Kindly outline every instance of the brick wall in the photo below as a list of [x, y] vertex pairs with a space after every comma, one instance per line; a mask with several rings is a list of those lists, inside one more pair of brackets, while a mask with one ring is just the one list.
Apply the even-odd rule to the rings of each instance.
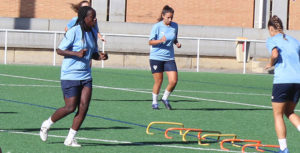
[[200, 25], [215, 26], [227, 26], [246, 27], [253, 28], [254, 0], [127, 0], [127, 11], [126, 22], [134, 22], [155, 23], [157, 18], [158, 18], [164, 5], [168, 5], [172, 7], [175, 11], [174, 17], [174, 21], [180, 24]]
[[[174, 8], [175, 12], [174, 17], [174, 21], [180, 24], [216, 26], [223, 26], [244, 27], [251, 28], [253, 27], [254, 5], [254, 0], [127, 0], [126, 22], [155, 23], [161, 12], [163, 6], [167, 4]], [[0, 17], [16, 17], [35, 18], [58, 19], [69, 19], [77, 15], [70, 7], [70, 3], [77, 3], [82, 0], [0, 0]], [[300, 30], [300, 0], [289, 0], [289, 30]]]
[[[69, 4], [73, 3], [75, 4], [80, 2], [82, 0], [0, 0], [0, 1], [2, 5], [0, 5], [0, 16], [3, 17], [14, 17], [37, 18], [58, 19], [69, 19], [77, 15], [70, 7], [71, 5]], [[3, 4], [7, 4], [8, 5], [3, 5]]]
[[292, 0], [290, 0], [289, 3], [289, 23], [288, 21], [289, 27], [287, 27], [291, 30], [300, 30], [300, 1]]

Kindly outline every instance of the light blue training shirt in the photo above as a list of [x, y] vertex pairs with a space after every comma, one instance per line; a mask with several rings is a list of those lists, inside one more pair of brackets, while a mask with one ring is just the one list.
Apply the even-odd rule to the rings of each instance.
[[271, 53], [274, 48], [278, 48], [277, 49], [279, 53], [279, 56], [275, 65], [274, 74], [274, 78], [273, 83], [275, 84], [290, 83], [300, 83], [300, 55], [299, 57], [300, 51], [300, 42], [291, 36], [285, 35], [286, 41], [283, 37], [283, 34], [280, 33], [276, 35], [267, 39], [267, 43], [266, 43], [268, 51]]
[[173, 22], [171, 22], [169, 26], [164, 24], [163, 21], [160, 21], [153, 26], [150, 36], [149, 40], [159, 40], [164, 36], [166, 37], [166, 41], [163, 43], [156, 45], [152, 45], [150, 53], [150, 59], [152, 60], [167, 61], [174, 60], [174, 50], [173, 46], [174, 42], [177, 38], [178, 31], [178, 27], [177, 23]]
[[[95, 38], [97, 42], [97, 35], [95, 35], [95, 32], [85, 32], [84, 31], [85, 37], [83, 42], [82, 35], [82, 31], [80, 25], [77, 25], [67, 31], [65, 35], [58, 48], [62, 50], [67, 50], [71, 51], [78, 52], [83, 49], [87, 49], [85, 56], [82, 58], [80, 58], [76, 56], [65, 56], [61, 67], [61, 80], [86, 80], [92, 78], [91, 73], [91, 69], [89, 64], [93, 53], [98, 51], [97, 44], [96, 46], [95, 40]], [[94, 37], [92, 34], [94, 33]]]
[[[75, 25], [78, 18], [79, 17], [75, 17], [71, 19], [67, 25], [68, 31], [70, 29]], [[98, 25], [96, 21], [95, 27], [94, 25], [93, 29], [94, 27], [98, 34], [99, 30]]]

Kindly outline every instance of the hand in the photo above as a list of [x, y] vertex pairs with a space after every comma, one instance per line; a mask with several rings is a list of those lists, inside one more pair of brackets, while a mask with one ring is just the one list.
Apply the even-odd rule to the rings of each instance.
[[267, 70], [271, 68], [273, 66], [269, 63], [265, 66], [265, 70]]
[[181, 43], [176, 43], [177, 48], [181, 48]]
[[78, 52], [75, 52], [78, 54], [76, 56], [80, 58], [83, 58], [84, 57], [87, 50], [88, 49], [83, 49]]
[[108, 55], [106, 53], [102, 53], [101, 51], [100, 56], [100, 60], [107, 60], [108, 59]]
[[100, 40], [104, 42], [106, 42], [106, 41], [103, 37], [99, 37]]
[[160, 39], [161, 43], [167, 42], [166, 41], [166, 37], [164, 36]]

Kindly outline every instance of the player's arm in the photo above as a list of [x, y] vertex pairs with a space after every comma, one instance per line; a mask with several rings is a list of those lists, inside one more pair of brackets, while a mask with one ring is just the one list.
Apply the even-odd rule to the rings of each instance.
[[271, 57], [270, 58], [270, 62], [266, 65], [265, 69], [268, 69], [275, 65], [277, 61], [279, 55], [278, 50], [276, 47], [272, 49]]
[[84, 57], [87, 50], [88, 49], [83, 49], [78, 52], [66, 50], [57, 49], [56, 51], [58, 55], [65, 56], [76, 56], [80, 58]]
[[107, 53], [105, 53], [99, 52], [101, 53], [97, 52], [94, 52], [92, 55], [92, 59], [97, 60], [107, 60], [108, 58], [108, 57]]
[[155, 25], [152, 29], [150, 34], [149, 45], [155, 46], [153, 45], [158, 45], [165, 42], [166, 40], [166, 38], [164, 34], [163, 37], [160, 39], [158, 38], [159, 34], [159, 30], [158, 30], [159, 28]]
[[178, 42], [177, 37], [174, 41], [174, 44], [178, 47], [176, 48], [181, 48], [181, 43]]
[[157, 40], [152, 40], [154, 39], [150, 40], [149, 41], [149, 45], [157, 45], [165, 42], [166, 41], [166, 37], [164, 35], [161, 39]]
[[101, 32], [98, 32], [97, 35], [100, 40], [105, 42], [105, 41], [104, 37], [99, 33]]
[[174, 43], [177, 47], [177, 48], [181, 48], [181, 43], [179, 43], [177, 38], [178, 34], [178, 26], [176, 29], [176, 40], [175, 38]]

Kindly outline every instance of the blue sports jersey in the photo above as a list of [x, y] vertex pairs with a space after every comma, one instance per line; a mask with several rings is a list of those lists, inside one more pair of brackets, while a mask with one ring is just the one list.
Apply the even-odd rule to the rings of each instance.
[[77, 25], [72, 28], [66, 32], [65, 36], [61, 42], [58, 48], [62, 50], [67, 50], [77, 52], [83, 49], [87, 49], [87, 51], [84, 57], [80, 58], [76, 56], [65, 56], [61, 67], [61, 80], [84, 80], [92, 78], [91, 75], [91, 69], [89, 64], [90, 62], [91, 57], [94, 52], [98, 52], [98, 49], [95, 40], [95, 38], [97, 42], [97, 36], [95, 35], [91, 35], [95, 32], [84, 32], [85, 36], [84, 41], [82, 39], [82, 31], [80, 25]]
[[156, 45], [152, 45], [150, 53], [150, 59], [152, 60], [167, 61], [174, 60], [174, 50], [173, 46], [174, 42], [177, 38], [178, 31], [178, 27], [177, 23], [173, 22], [171, 22], [169, 26], [165, 25], [162, 20], [153, 26], [150, 36], [149, 40], [160, 40], [164, 35], [166, 38], [166, 42]]
[[272, 53], [273, 48], [277, 48], [278, 52], [279, 52], [279, 56], [275, 65], [274, 76], [273, 84], [290, 83], [300, 83], [300, 55], [299, 57], [300, 51], [300, 42], [294, 38], [290, 36], [286, 35], [286, 41], [283, 37], [283, 34], [280, 33], [276, 35], [267, 39], [267, 48], [270, 53]]
[[[75, 17], [71, 19], [67, 25], [67, 28], [70, 29], [75, 25], [78, 18], [79, 17]], [[98, 25], [96, 21], [96, 25], [92, 28], [96, 28], [95, 29], [98, 34], [99, 30]]]

